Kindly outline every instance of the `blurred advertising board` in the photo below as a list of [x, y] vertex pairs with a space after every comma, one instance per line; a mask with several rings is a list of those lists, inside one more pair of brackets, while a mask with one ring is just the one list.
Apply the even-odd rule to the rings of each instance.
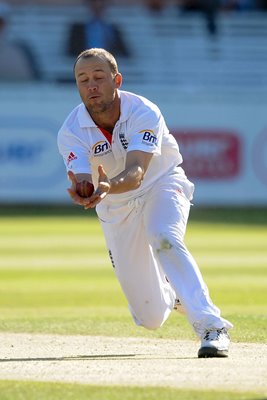
[[[184, 160], [183, 165], [187, 175], [196, 185], [194, 204], [199, 205], [267, 205], [267, 121], [266, 104], [267, 94], [260, 99], [256, 96], [227, 95], [220, 97], [220, 101], [215, 102], [210, 94], [182, 94], [158, 93], [154, 88], [124, 88], [148, 97], [160, 107], [171, 132], [177, 140]], [[62, 159], [58, 152], [56, 140], [58, 130], [68, 114], [80, 101], [74, 85], [55, 85], [44, 84], [34, 85], [2, 86], [0, 92], [0, 203], [70, 203], [66, 190], [69, 185]]]
[[179, 145], [183, 158], [183, 166], [186, 171], [188, 177], [193, 180], [197, 179], [201, 179], [209, 181], [220, 181], [237, 177], [241, 171], [241, 155], [242, 151], [240, 138], [238, 132], [234, 132], [219, 130], [197, 130], [189, 131], [187, 128], [186, 132], [177, 130], [172, 131]]

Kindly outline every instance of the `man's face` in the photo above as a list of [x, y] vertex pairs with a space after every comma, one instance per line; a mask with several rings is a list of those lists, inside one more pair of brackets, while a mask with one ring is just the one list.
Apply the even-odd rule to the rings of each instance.
[[77, 85], [81, 98], [87, 109], [91, 115], [104, 112], [111, 108], [115, 98], [116, 89], [120, 86], [121, 81], [120, 78], [120, 74], [114, 76], [111, 71], [109, 64], [105, 61], [97, 57], [86, 58], [78, 60], [75, 69], [75, 76]]
[[101, 17], [103, 14], [105, 10], [107, 5], [105, 0], [91, 0], [89, 1], [87, 0], [88, 5], [93, 13], [95, 15]]

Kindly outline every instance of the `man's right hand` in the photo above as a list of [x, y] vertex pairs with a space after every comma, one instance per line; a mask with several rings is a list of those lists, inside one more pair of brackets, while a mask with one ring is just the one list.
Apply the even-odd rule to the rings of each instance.
[[83, 200], [84, 202], [84, 198], [83, 198], [78, 194], [76, 189], [78, 181], [75, 175], [72, 171], [69, 171], [68, 174], [68, 178], [70, 179], [71, 183], [71, 187], [67, 189], [68, 192], [74, 203], [82, 206], [84, 205]]
[[86, 200], [85, 209], [92, 208], [93, 208], [101, 201], [105, 198], [109, 191], [111, 186], [110, 181], [102, 165], [101, 164], [98, 168], [99, 177], [98, 182], [98, 186], [90, 198], [84, 199]]

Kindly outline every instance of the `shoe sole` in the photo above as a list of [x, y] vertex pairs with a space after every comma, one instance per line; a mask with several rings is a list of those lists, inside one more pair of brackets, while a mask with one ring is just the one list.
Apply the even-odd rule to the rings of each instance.
[[219, 350], [215, 348], [211, 347], [203, 347], [199, 349], [198, 354], [198, 358], [213, 358], [218, 357], [222, 358], [224, 357], [228, 357], [228, 351], [226, 350]]

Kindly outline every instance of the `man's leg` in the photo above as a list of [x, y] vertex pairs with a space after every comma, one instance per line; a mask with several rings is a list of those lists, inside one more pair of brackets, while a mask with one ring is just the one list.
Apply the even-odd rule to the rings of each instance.
[[[101, 216], [101, 222], [114, 269], [123, 291], [128, 301], [130, 310], [136, 323], [149, 329], [155, 329], [161, 326], [166, 320], [170, 314], [173, 308], [175, 300], [175, 292], [167, 281], [165, 276], [158, 264], [155, 258], [147, 239], [142, 217], [143, 201], [137, 201], [112, 211], [109, 207], [109, 217], [114, 223], [103, 222], [108, 216]], [[116, 221], [115, 213], [118, 217], [118, 221]]]
[[145, 223], [151, 245], [153, 248], [155, 257], [160, 264], [186, 311], [187, 316], [192, 326], [199, 337], [204, 337], [206, 330], [219, 330], [224, 328], [228, 329], [232, 327], [231, 323], [221, 317], [219, 309], [211, 302], [208, 290], [196, 262], [184, 244], [184, 238], [190, 206], [190, 203], [183, 193], [178, 181], [171, 183], [156, 185], [151, 192], [149, 199], [145, 205]]

